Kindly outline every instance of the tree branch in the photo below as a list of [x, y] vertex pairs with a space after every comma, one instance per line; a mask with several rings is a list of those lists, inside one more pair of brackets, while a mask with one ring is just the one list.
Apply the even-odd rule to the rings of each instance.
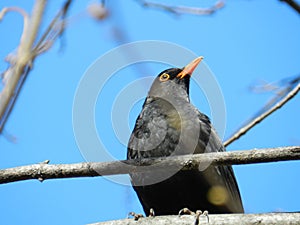
[[45, 0], [36, 0], [32, 13], [30, 17], [23, 9], [16, 7], [4, 8], [0, 13], [0, 21], [8, 11], [15, 11], [20, 13], [24, 18], [23, 32], [20, 41], [16, 55], [10, 54], [6, 59], [12, 65], [2, 74], [2, 82], [4, 86], [3, 90], [0, 93], [0, 133], [2, 132], [6, 122], [7, 121], [16, 101], [22, 87], [33, 65], [33, 63], [36, 57], [50, 48], [59, 35], [64, 31], [64, 18], [67, 12], [71, 2], [71, 0], [66, 0], [64, 5], [60, 11], [50, 24], [40, 40], [35, 44], [45, 8], [47, 1]]
[[[266, 213], [262, 214], [217, 214], [209, 215], [209, 224], [205, 216], [200, 216], [199, 220], [199, 224], [218, 225], [252, 225], [256, 224], [263, 225], [272, 225], [276, 224], [295, 225], [300, 223], [300, 213]], [[195, 223], [195, 217], [186, 215], [181, 217], [177, 216], [164, 216], [141, 218], [138, 222], [131, 219], [127, 219], [111, 221], [95, 223], [90, 225], [138, 225], [157, 225], [161, 224], [184, 225], [190, 225]]]
[[274, 112], [280, 108], [284, 105], [296, 95], [300, 90], [300, 83], [298, 80], [298, 83], [291, 91], [286, 94], [286, 96], [279, 101], [272, 107], [257, 117], [256, 117], [243, 127], [240, 129], [235, 133], [228, 139], [224, 142], [224, 146], [227, 146], [233, 142], [238, 139], [242, 136], [252, 128], [256, 125], [262, 121]]
[[224, 1], [220, 0], [221, 1], [216, 1], [211, 7], [205, 8], [194, 7], [182, 6], [173, 6], [165, 4], [159, 2], [155, 2], [140, 0], [137, 1], [142, 5], [142, 6], [150, 8], [154, 8], [159, 9], [175, 14], [185, 14], [204, 15], [208, 15], [212, 14], [218, 10], [224, 7], [225, 4]]
[[[285, 147], [237, 151], [200, 154], [194, 155], [186, 155], [164, 158], [146, 159], [138, 161], [132, 160], [125, 160], [110, 162], [89, 162], [73, 164], [63, 164], [49, 165], [47, 161], [42, 163], [0, 170], [0, 184], [24, 180], [35, 179], [42, 181], [46, 179], [66, 178], [77, 177], [89, 177], [144, 172], [151, 170], [152, 171], [171, 170], [186, 170], [203, 168], [203, 165], [231, 165], [248, 164], [269, 162], [293, 160], [300, 160], [300, 146], [292, 146], [290, 147]], [[149, 170], [149, 165], [153, 165]]]
[[300, 14], [300, 6], [296, 1], [292, 0], [281, 0], [279, 1], [285, 2], [291, 7], [295, 10]]
[[22, 36], [20, 40], [20, 44], [18, 48], [17, 54], [10, 63], [13, 65], [3, 74], [4, 79], [3, 81], [5, 85], [0, 95], [0, 134], [8, 117], [12, 109], [21, 87], [32, 64], [33, 58], [34, 60], [34, 55], [31, 51], [35, 41], [41, 21], [43, 12], [45, 8], [46, 2], [45, 0], [37, 0], [34, 7], [31, 18], [28, 16], [24, 10], [15, 7], [11, 8], [4, 8], [0, 13], [2, 18], [7, 11], [17, 11], [23, 15], [24, 19], [24, 25]]

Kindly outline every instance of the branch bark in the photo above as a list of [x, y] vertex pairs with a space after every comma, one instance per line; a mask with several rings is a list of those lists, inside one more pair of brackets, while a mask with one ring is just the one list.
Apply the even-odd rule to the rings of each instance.
[[0, 170], [0, 184], [32, 179], [37, 179], [41, 181], [48, 179], [79, 177], [88, 177], [112, 175], [145, 172], [151, 170], [151, 171], [172, 170], [177, 170], [204, 169], [210, 165], [234, 165], [260, 163], [281, 161], [294, 160], [300, 160], [300, 146], [292, 146], [290, 147], [282, 147], [276, 148], [223, 152], [211, 153], [192, 155], [188, 155], [176, 156], [165, 158], [146, 159], [138, 161], [134, 160], [125, 160], [110, 162], [89, 162], [73, 164], [63, 164], [49, 165], [47, 161], [42, 163]]
[[[218, 225], [255, 225], [253, 224], [268, 225], [282, 224], [289, 225], [295, 225], [300, 223], [300, 213], [267, 213], [263, 214], [219, 214], [209, 215], [209, 224], [205, 216], [200, 216], [199, 220], [199, 224]], [[195, 223], [195, 216], [184, 216], [180, 217], [176, 216], [159, 216], [157, 217], [140, 218], [139, 221], [135, 221], [132, 219], [127, 219], [111, 221], [95, 223], [89, 225], [138, 225], [160, 225], [164, 224], [181, 225], [190, 225]]]

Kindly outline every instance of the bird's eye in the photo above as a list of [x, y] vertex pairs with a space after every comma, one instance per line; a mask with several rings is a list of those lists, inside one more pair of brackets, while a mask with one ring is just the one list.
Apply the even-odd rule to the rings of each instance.
[[159, 80], [163, 82], [169, 80], [170, 76], [169, 74], [165, 73], [164, 73], [160, 76]]

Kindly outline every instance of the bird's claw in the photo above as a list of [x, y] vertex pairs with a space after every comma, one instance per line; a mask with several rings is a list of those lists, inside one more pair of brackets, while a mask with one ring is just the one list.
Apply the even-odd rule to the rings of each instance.
[[187, 208], [184, 208], [180, 210], [178, 214], [178, 216], [185, 215], [191, 215], [196, 214], [194, 212]]
[[194, 212], [187, 208], [184, 208], [180, 210], [178, 214], [179, 216], [184, 215], [195, 215], [196, 217], [196, 219], [194, 225], [199, 225], [199, 219], [201, 215], [202, 215], [206, 216], [208, 224], [209, 222], [208, 211], [206, 210], [202, 212], [201, 210], [196, 210], [198, 211]]
[[[141, 214], [138, 214], [134, 212], [129, 212], [128, 215], [128, 219], [131, 215], [135, 221], [140, 220], [138, 219], [145, 217]], [[149, 212], [149, 217], [155, 217], [155, 213], [153, 208], [151, 208]]]
[[129, 212], [128, 215], [128, 219], [131, 215], [135, 221], [140, 220], [138, 219], [145, 217], [141, 214], [138, 214], [134, 212]]
[[209, 220], [208, 211], [206, 210], [202, 212], [201, 210], [197, 210], [195, 214], [196, 214], [196, 218], [195, 225], [198, 225], [199, 223], [199, 217], [202, 215], [206, 216], [208, 224], [209, 222]]
[[149, 213], [149, 217], [155, 217], [155, 213], [153, 208], [151, 208]]

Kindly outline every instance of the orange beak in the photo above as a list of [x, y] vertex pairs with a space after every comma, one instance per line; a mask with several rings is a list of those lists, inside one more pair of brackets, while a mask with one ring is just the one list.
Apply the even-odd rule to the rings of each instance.
[[201, 56], [197, 58], [183, 68], [183, 70], [176, 76], [180, 79], [184, 78], [186, 75], [190, 75], [191, 76], [193, 72], [200, 62], [202, 61], [203, 57]]

